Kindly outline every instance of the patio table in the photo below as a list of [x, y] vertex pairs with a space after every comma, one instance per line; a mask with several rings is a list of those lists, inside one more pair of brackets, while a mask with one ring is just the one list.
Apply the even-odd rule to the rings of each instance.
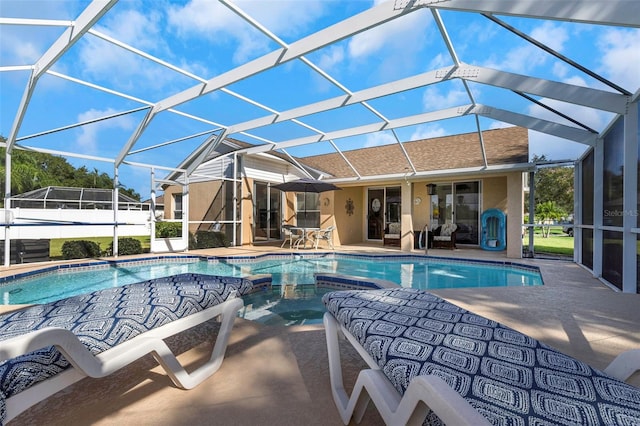
[[301, 238], [296, 241], [293, 248], [300, 249], [301, 244], [305, 249], [307, 242], [311, 242], [311, 246], [313, 247], [313, 242], [310, 237], [313, 233], [321, 229], [317, 227], [291, 227], [292, 230], [296, 230], [301, 232]]

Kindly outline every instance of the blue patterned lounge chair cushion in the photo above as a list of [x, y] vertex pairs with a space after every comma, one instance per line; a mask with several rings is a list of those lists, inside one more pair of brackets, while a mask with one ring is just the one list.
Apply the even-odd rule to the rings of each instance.
[[[400, 394], [404, 394], [411, 380], [418, 375], [437, 375], [450, 385], [493, 425], [548, 425], [552, 424], [575, 425], [640, 425], [640, 390], [611, 377], [532, 338], [484, 317], [474, 314], [425, 291], [403, 288], [399, 289], [339, 291], [325, 294], [323, 299], [328, 311], [350, 332], [373, 359]], [[431, 414], [427, 418], [437, 422], [438, 418]]]
[[[147, 331], [219, 304], [231, 298], [249, 294], [254, 290], [252, 281], [242, 278], [216, 276], [186, 273], [98, 291], [20, 310], [0, 316], [0, 341], [46, 327], [59, 327], [72, 331], [93, 354], [98, 354]], [[0, 425], [4, 416], [5, 399], [17, 394], [29, 387], [59, 373], [71, 365], [55, 347], [48, 347], [0, 363]]]

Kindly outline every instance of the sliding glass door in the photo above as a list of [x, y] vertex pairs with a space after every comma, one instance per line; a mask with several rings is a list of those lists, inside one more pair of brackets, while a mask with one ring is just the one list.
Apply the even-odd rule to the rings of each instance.
[[479, 181], [463, 182], [454, 184], [454, 212], [455, 222], [458, 226], [456, 237], [456, 243], [465, 244], [479, 244], [479, 219], [480, 215], [479, 194]]
[[279, 240], [280, 238], [281, 212], [280, 208], [282, 194], [281, 190], [271, 189], [267, 183], [256, 182], [254, 185], [254, 198], [254, 241]]
[[460, 182], [441, 184], [436, 184], [435, 194], [431, 196], [431, 219], [430, 217], [431, 228], [434, 229], [443, 224], [448, 222], [452, 222], [458, 225], [456, 236], [456, 242], [462, 244], [471, 244], [475, 245], [479, 244], [480, 193], [480, 184], [477, 180], [476, 181]]
[[368, 192], [367, 233], [367, 239], [372, 240], [381, 240], [383, 235], [384, 223], [384, 188], [378, 189], [369, 189]]

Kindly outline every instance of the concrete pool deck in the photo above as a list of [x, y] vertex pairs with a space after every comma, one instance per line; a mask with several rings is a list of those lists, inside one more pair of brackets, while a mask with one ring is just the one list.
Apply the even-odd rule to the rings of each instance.
[[[44, 424], [51, 425], [153, 425], [342, 425], [330, 394], [327, 358], [322, 325], [285, 327], [267, 326], [237, 318], [224, 363], [215, 375], [193, 390], [186, 391], [175, 388], [149, 356], [109, 377], [97, 380], [85, 379], [35, 406], [14, 420], [10, 425]], [[504, 287], [432, 290], [436, 294], [463, 307], [517, 329], [597, 368], [604, 368], [620, 351], [640, 347], [640, 295], [615, 292], [593, 277], [588, 271], [569, 261], [545, 259], [521, 259], [516, 262], [539, 266], [546, 285], [534, 287]], [[215, 331], [215, 325], [207, 325], [182, 334], [171, 342], [178, 352], [191, 348], [180, 356], [183, 362], [196, 363], [207, 353], [206, 335]], [[504, 254], [473, 249], [429, 250], [429, 255], [465, 258], [505, 259]], [[189, 254], [244, 255], [281, 250], [270, 245], [197, 251]], [[363, 363], [356, 354], [345, 345], [343, 351], [346, 386], [351, 385]], [[336, 251], [400, 254], [399, 250], [373, 245], [342, 246]], [[371, 406], [361, 424], [368, 425], [384, 424]], [[640, 375], [636, 374], [630, 382], [640, 387]], [[13, 266], [10, 274], [4, 269], [3, 275], [18, 273]]]

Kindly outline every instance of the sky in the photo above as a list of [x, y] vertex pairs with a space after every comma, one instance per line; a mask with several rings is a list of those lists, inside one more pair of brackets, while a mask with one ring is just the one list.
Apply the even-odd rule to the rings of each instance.
[[[38, 82], [18, 134], [19, 144], [104, 158], [115, 158], [122, 151], [146, 113], [138, 110], [276, 50], [280, 46], [216, 1], [121, 0], [79, 41]], [[344, 94], [344, 89], [354, 92], [454, 64], [431, 12], [425, 8], [305, 55], [306, 63], [298, 59], [230, 84], [224, 91], [216, 91], [175, 107], [175, 112], [163, 111], [151, 123], [126, 157], [127, 161], [173, 168], [206, 139], [204, 135], [183, 138]], [[480, 14], [443, 11], [439, 13], [460, 62], [577, 85], [613, 91], [601, 82], [518, 37]], [[640, 86], [640, 30], [584, 24], [498, 16], [502, 20], [633, 94]], [[251, 143], [277, 142], [315, 134], [310, 128], [327, 132], [381, 121], [372, 110], [390, 119], [472, 103], [463, 84], [457, 79], [369, 101], [370, 110], [359, 104], [300, 118], [300, 123], [280, 123], [229, 136]], [[380, 3], [362, 0], [234, 0], [234, 4], [284, 44], [289, 44]], [[19, 67], [32, 65], [64, 31], [64, 26], [0, 25], [0, 135], [9, 136], [30, 72]], [[477, 131], [474, 116], [469, 116], [333, 141], [343, 150]], [[53, 0], [0, 0], [0, 18], [75, 20], [89, 1]], [[567, 124], [565, 120], [508, 90], [469, 82], [469, 89], [478, 103]], [[552, 160], [576, 159], [587, 147], [530, 130], [530, 156], [543, 155]], [[549, 99], [538, 99], [597, 131], [604, 130], [614, 115]], [[148, 168], [122, 165], [119, 174], [122, 183], [148, 197], [151, 180]], [[334, 151], [329, 143], [320, 143], [287, 149], [288, 154], [301, 157]], [[113, 174], [113, 166], [107, 162], [69, 158], [70, 163]], [[113, 116], [124, 112], [128, 114], [35, 137], [30, 136], [98, 118]], [[480, 117], [482, 131], [511, 125]], [[146, 52], [171, 67], [150, 61], [134, 52]], [[131, 47], [134, 53], [106, 41], [112, 37]], [[159, 170], [155, 178], [162, 178], [167, 171]], [[169, 142], [164, 147], [144, 149]], [[317, 68], [332, 77], [331, 82]]]

